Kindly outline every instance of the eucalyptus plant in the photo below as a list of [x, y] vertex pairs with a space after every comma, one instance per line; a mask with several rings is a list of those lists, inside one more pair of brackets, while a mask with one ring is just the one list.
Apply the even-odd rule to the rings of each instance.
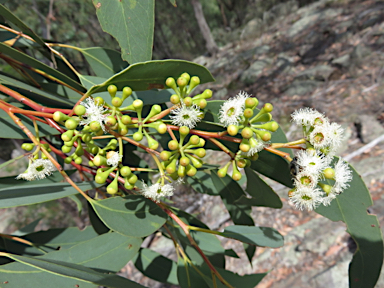
[[[253, 206], [262, 206], [277, 209], [282, 207], [282, 200], [263, 179], [270, 178], [290, 188], [287, 196], [289, 203], [299, 209], [313, 210], [333, 221], [343, 221], [358, 247], [349, 267], [350, 287], [374, 287], [379, 276], [383, 259], [383, 240], [377, 217], [366, 212], [372, 204], [370, 194], [361, 178], [351, 166], [335, 154], [343, 138], [343, 130], [339, 124], [330, 122], [326, 115], [310, 108], [301, 109], [292, 114], [292, 121], [303, 128], [302, 138], [289, 141], [273, 117], [273, 103], [259, 104], [258, 99], [242, 91], [228, 96], [226, 101], [216, 100], [211, 89], [196, 89], [199, 85], [215, 81], [206, 67], [182, 60], [151, 61], [154, 21], [154, 0], [126, 1], [93, 0], [101, 26], [119, 41], [122, 53], [99, 47], [81, 48], [42, 39], [4, 6], [0, 5], [0, 14], [7, 24], [0, 24], [0, 58], [14, 70], [11, 74], [0, 72], [0, 138], [24, 139], [25, 154], [0, 166], [4, 167], [21, 158], [29, 159], [24, 172], [13, 177], [0, 177], [0, 208], [35, 204], [65, 197], [82, 197], [88, 202], [91, 225], [82, 230], [72, 227], [34, 232], [35, 221], [14, 235], [0, 234], [0, 283], [6, 287], [123, 287], [144, 287], [139, 284], [115, 274], [130, 261], [146, 276], [158, 281], [183, 287], [255, 287], [267, 273], [241, 275], [225, 269], [226, 257], [238, 257], [223, 249], [217, 236], [229, 238], [242, 242], [248, 259], [252, 261], [257, 246], [276, 248], [284, 245], [283, 236], [274, 228], [257, 226], [250, 213]], [[233, 225], [226, 226], [223, 231], [212, 230], [196, 217], [173, 206], [172, 197], [181, 185], [189, 185], [199, 193], [220, 197], [228, 211]], [[170, 239], [174, 245], [177, 262], [141, 245], [144, 239], [155, 233]], [[80, 74], [61, 52], [71, 48], [82, 54], [96, 76]], [[207, 151], [226, 154], [229, 160], [223, 165], [205, 163]], [[153, 161], [149, 163], [136, 155], [136, 151], [147, 154]], [[70, 175], [76, 172], [82, 181], [76, 183]], [[246, 183], [245, 192], [239, 182]]]

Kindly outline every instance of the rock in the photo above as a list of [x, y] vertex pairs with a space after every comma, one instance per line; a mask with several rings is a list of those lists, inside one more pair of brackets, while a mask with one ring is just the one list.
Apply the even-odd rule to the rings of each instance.
[[290, 96], [299, 95], [303, 95], [307, 93], [311, 92], [317, 88], [321, 83], [322, 82], [311, 80], [305, 80], [301, 81], [295, 81], [291, 84], [285, 89], [284, 93]]
[[269, 25], [273, 23], [276, 19], [282, 16], [285, 16], [298, 10], [299, 5], [298, 1], [294, 0], [292, 0], [284, 3], [280, 3], [276, 5], [273, 6], [269, 11], [265, 11], [263, 14], [263, 19], [265, 24]]
[[382, 125], [378, 122], [374, 116], [370, 115], [359, 115], [356, 121], [357, 125], [355, 126], [361, 127], [359, 133], [360, 131], [360, 137], [363, 142], [364, 143], [368, 143], [375, 139], [384, 134], [384, 129]]
[[273, 62], [269, 59], [262, 59], [264, 60], [259, 60], [255, 62], [246, 70], [242, 73], [240, 80], [246, 84], [248, 85], [254, 83], [257, 78], [259, 77], [263, 70], [267, 65], [272, 63]]
[[263, 22], [261, 19], [257, 18], [255, 19], [253, 19], [246, 24], [241, 33], [240, 39], [242, 40], [246, 40], [256, 38], [258, 38], [262, 35], [263, 31]]
[[327, 65], [319, 65], [312, 68], [306, 70], [302, 72], [297, 76], [296, 75], [295, 80], [309, 80], [326, 81], [331, 74], [334, 70], [335, 69]]
[[331, 19], [337, 16], [342, 13], [342, 9], [329, 8], [319, 12], [305, 16], [297, 21], [290, 27], [288, 31], [288, 35], [289, 37], [293, 37], [295, 36], [304, 30], [312, 26], [321, 20], [326, 21], [327, 19]]
[[346, 68], [350, 66], [351, 63], [350, 59], [350, 55], [348, 54], [346, 54], [342, 56], [333, 60], [332, 59], [332, 64], [336, 64]]
[[225, 88], [223, 88], [219, 90], [214, 93], [214, 95], [215, 99], [220, 100], [218, 99], [222, 100], [226, 100], [228, 97], [228, 90]]
[[270, 50], [270, 46], [268, 45], [261, 45], [245, 51], [239, 54], [239, 58], [240, 57], [246, 60], [251, 59], [256, 55], [264, 54], [269, 52]]

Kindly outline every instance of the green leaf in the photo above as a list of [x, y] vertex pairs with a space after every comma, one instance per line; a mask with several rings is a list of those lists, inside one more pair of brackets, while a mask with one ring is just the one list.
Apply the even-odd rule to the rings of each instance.
[[97, 201], [93, 200], [90, 203], [99, 217], [106, 226], [115, 231], [128, 236], [143, 237], [148, 236], [160, 228], [166, 222], [167, 215], [161, 208], [152, 201], [139, 195], [130, 195], [125, 197], [114, 197]]
[[13, 236], [19, 236], [17, 237], [23, 236], [30, 233], [33, 233], [36, 227], [42, 218], [39, 218], [31, 222], [25, 226], [12, 233]]
[[11, 57], [12, 58], [28, 66], [28, 65], [34, 68], [42, 71], [51, 76], [56, 78], [61, 81], [81, 92], [85, 92], [84, 87], [80, 85], [80, 84], [64, 74], [53, 68], [31, 57], [26, 54], [19, 51], [3, 43], [0, 43], [0, 52]]
[[225, 251], [225, 255], [229, 257], [236, 258], [240, 259], [240, 258], [236, 252], [232, 249], [226, 249]]
[[[73, 283], [73, 279], [99, 285], [104, 285], [108, 287], [142, 287], [142, 286], [124, 278], [111, 274], [105, 274], [109, 272], [115, 272], [122, 268], [137, 252], [141, 244], [142, 240], [134, 237], [128, 237], [115, 233], [108, 233], [79, 244], [67, 249], [48, 253], [42, 256], [32, 257], [14, 255], [10, 254], [8, 257], [21, 263], [11, 263], [0, 267], [0, 270], [9, 283], [15, 285], [12, 287], [35, 287], [27, 285], [20, 285], [23, 283], [33, 283], [38, 281], [49, 284], [48, 280], [53, 281], [57, 287], [74, 287], [67, 284]], [[24, 273], [24, 277], [20, 277], [20, 272]], [[80, 288], [85, 283], [80, 282]]]
[[170, 3], [175, 7], [177, 7], [176, 0], [170, 0]]
[[220, 233], [220, 236], [231, 238], [250, 244], [265, 247], [270, 247], [275, 248], [283, 246], [284, 242], [283, 236], [276, 230], [272, 228], [268, 227], [243, 226], [243, 225], [234, 225], [225, 227], [224, 231]]
[[250, 199], [243, 196], [242, 198], [237, 201], [237, 203], [247, 204], [254, 206], [261, 206], [275, 208], [282, 208], [282, 203], [280, 197], [273, 191], [271, 187], [264, 182], [252, 169], [246, 168], [245, 170], [247, 178], [247, 186], [246, 190], [251, 197]]
[[206, 275], [201, 276], [191, 265], [183, 261], [183, 259], [179, 258], [178, 262], [177, 271], [177, 275], [179, 284], [181, 288], [210, 288], [205, 280], [209, 282], [211, 278], [206, 276]]
[[9, 253], [27, 256], [36, 256], [43, 255], [48, 252], [56, 251], [60, 249], [66, 249], [83, 242], [98, 236], [91, 226], [87, 226], [84, 230], [80, 230], [76, 227], [50, 229], [46, 231], [40, 231], [25, 235], [20, 237], [34, 243], [35, 246], [31, 246], [18, 242], [10, 240], [6, 238], [2, 238], [0, 242], [0, 249]]
[[349, 267], [349, 279], [350, 287], [355, 288], [363, 288], [374, 287], [379, 277], [383, 261], [383, 241], [382, 234], [380, 230], [380, 225], [376, 216], [367, 214], [367, 208], [373, 204], [369, 191], [360, 176], [351, 165], [349, 167], [353, 173], [353, 180], [349, 183], [350, 187], [332, 201], [330, 206], [320, 206], [315, 211], [333, 221], [341, 221], [345, 223], [347, 227], [347, 231], [357, 244], [357, 248]]
[[110, 231], [110, 230], [100, 219], [95, 212], [91, 204], [88, 201], [88, 213], [91, 224], [95, 231], [99, 234], [104, 234]]
[[[233, 285], [233, 287], [249, 288], [253, 288], [268, 274], [266, 273], [255, 274], [245, 275], [239, 275], [230, 271], [219, 268], [216, 268], [220, 274], [229, 284]], [[220, 283], [222, 287], [227, 287], [225, 286]], [[218, 279], [217, 282], [219, 282]]]
[[191, 185], [194, 190], [200, 193], [206, 194], [214, 196], [218, 196], [219, 192], [213, 182], [211, 175], [205, 171], [198, 171], [195, 176], [191, 177], [187, 177], [187, 182]]
[[[71, 101], [65, 98], [39, 89], [33, 86], [27, 84], [23, 82], [12, 78], [2, 74], [0, 74], [0, 83], [9, 86], [14, 90], [31, 99], [37, 102], [42, 103], [47, 106], [53, 106], [61, 108], [61, 107], [66, 108], [72, 107], [73, 105]], [[81, 96], [80, 94], [76, 93], [79, 99]]]
[[137, 256], [136, 260], [134, 260], [135, 267], [146, 276], [159, 282], [171, 284], [178, 285], [177, 274], [177, 266], [176, 262], [171, 260], [152, 250], [144, 248], [141, 248]]
[[108, 78], [119, 72], [127, 67], [129, 64], [121, 59], [121, 54], [114, 50], [106, 48], [96, 47], [89, 48], [84, 48], [86, 49], [75, 48], [82, 53], [93, 70], [98, 77]]
[[[27, 184], [22, 185], [14, 187], [8, 187], [0, 189], [0, 208], [5, 208], [12, 207], [35, 204], [62, 198], [65, 197], [76, 194], [79, 192], [69, 184], [64, 182], [62, 183], [53, 183], [48, 186], [42, 182], [41, 185], [37, 179], [37, 181], [27, 182]], [[80, 189], [84, 191], [96, 188], [96, 187], [101, 186], [94, 183], [96, 182], [84, 182], [80, 183], [77, 183], [77, 185]], [[21, 182], [24, 180], [18, 180]]]
[[96, 13], [102, 28], [106, 32], [112, 35], [118, 41], [122, 51], [122, 58], [131, 64], [144, 61], [151, 60], [152, 56], [154, 25], [154, 14], [155, 0], [140, 0], [120, 1], [98, 0], [92, 0], [96, 8]]
[[23, 22], [15, 15], [9, 10], [4, 6], [0, 4], [0, 15], [2, 16], [8, 21], [12, 23], [18, 27], [23, 33], [29, 36], [33, 39], [39, 44], [43, 47], [48, 49], [42, 39]]
[[[12, 119], [4, 110], [0, 110], [0, 129], [2, 138], [23, 139], [30, 139], [26, 135]], [[57, 130], [49, 126], [39, 122], [38, 123], [40, 137], [51, 135], [56, 135], [60, 133]], [[23, 123], [29, 131], [34, 131], [33, 122], [28, 117], [18, 114], [17, 117], [21, 119]]]
[[80, 217], [83, 207], [83, 205], [79, 197], [83, 197], [79, 194], [75, 195], [71, 195], [67, 197], [72, 200], [76, 205], [78, 212], [78, 213]]
[[165, 89], [165, 82], [168, 77], [178, 78], [182, 73], [186, 72], [193, 76], [198, 76], [202, 84], [205, 83], [214, 81], [213, 77], [205, 67], [188, 61], [180, 60], [155, 60], [146, 62], [133, 64], [128, 67], [124, 70], [116, 74], [104, 82], [91, 88], [87, 93], [91, 94], [104, 91], [107, 91], [107, 87], [112, 84], [116, 85], [120, 91], [125, 85], [130, 87], [135, 91], [139, 91], [155, 89]]

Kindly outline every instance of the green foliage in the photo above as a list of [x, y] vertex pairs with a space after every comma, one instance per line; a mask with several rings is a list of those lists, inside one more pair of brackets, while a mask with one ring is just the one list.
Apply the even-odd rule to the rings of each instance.
[[[166, 1], [167, 7], [159, 5], [155, 12], [154, 0], [109, 1], [93, 0], [102, 28], [118, 40], [122, 52], [115, 51], [114, 42], [98, 43], [90, 48], [80, 48], [47, 40], [49, 33], [37, 33], [20, 19], [31, 19], [31, 11], [21, 12], [10, 2], [10, 10], [0, 4], [0, 14], [9, 25], [19, 29], [21, 34], [7, 26], [0, 26], [0, 57], [12, 73], [0, 72], [0, 130], [3, 138], [28, 139], [33, 143], [23, 144], [30, 163], [24, 174], [30, 182], [9, 177], [0, 178], [0, 208], [24, 206], [69, 197], [76, 203], [79, 213], [83, 208], [79, 196], [87, 200], [89, 218], [92, 225], [81, 231], [74, 227], [35, 232], [39, 218], [13, 235], [0, 234], [0, 271], [8, 287], [40, 287], [43, 282], [48, 287], [143, 287], [139, 284], [115, 275], [130, 259], [145, 276], [161, 282], [186, 287], [255, 287], [266, 274], [239, 275], [226, 269], [226, 256], [239, 257], [233, 250], [223, 248], [217, 235], [242, 242], [249, 261], [253, 259], [257, 246], [274, 248], [283, 246], [283, 236], [274, 228], [257, 226], [251, 215], [252, 207], [282, 208], [282, 200], [259, 174], [292, 188], [293, 183], [287, 162], [294, 154], [281, 143], [288, 143], [284, 132], [276, 126], [259, 151], [250, 153], [239, 148], [239, 144], [269, 134], [268, 130], [256, 126], [278, 124], [271, 121], [272, 104], [259, 108], [244, 101], [237, 106], [247, 105], [248, 112], [268, 116], [254, 123], [242, 110], [233, 133], [221, 119], [233, 113], [235, 109], [223, 112], [224, 101], [210, 100], [211, 90], [196, 95], [193, 91], [195, 85], [213, 82], [213, 77], [205, 67], [183, 60], [152, 60], [152, 46], [194, 47], [197, 52], [203, 49], [193, 22], [191, 2]], [[355, 170], [350, 187], [327, 207], [321, 206], [315, 211], [334, 221], [343, 221], [358, 247], [350, 266], [350, 287], [374, 287], [382, 265], [383, 241], [376, 217], [365, 212], [372, 203], [369, 192]], [[181, 177], [198, 193], [220, 197], [234, 225], [226, 226], [223, 231], [212, 230], [196, 217], [169, 205], [159, 196], [171, 196], [175, 188], [170, 183]], [[226, 16], [241, 25], [241, 6], [250, 2], [243, 1], [201, 1], [210, 21], [219, 28], [221, 17]], [[172, 239], [178, 258], [176, 262], [150, 249], [140, 248], [143, 238], [155, 234]], [[202, 162], [207, 150], [223, 151], [231, 158], [226, 167], [233, 170], [232, 178], [220, 167]], [[60, 170], [65, 162], [80, 171], [81, 181], [73, 182], [70, 177], [74, 170], [53, 173], [53, 164]], [[70, 2], [68, 7], [77, 7], [76, 16], [84, 15], [89, 8], [82, 2]], [[68, 35], [58, 34], [62, 42], [72, 42], [75, 32], [69, 29]], [[176, 45], [171, 36], [175, 33], [187, 35], [181, 44]], [[159, 31], [164, 37], [154, 37], [155, 14], [159, 16]], [[56, 24], [61, 22], [70, 8], [63, 7]], [[39, 11], [43, 2], [27, 1]], [[71, 110], [79, 100], [84, 102], [76, 107], [74, 117]], [[184, 109], [179, 125], [174, 119]], [[49, 152], [55, 153], [58, 161], [50, 159]], [[179, 21], [161, 23], [167, 17]], [[195, 115], [196, 126], [187, 121]], [[309, 139], [302, 139], [300, 143], [309, 146]], [[243, 134], [246, 129], [252, 131], [250, 137]], [[17, 160], [12, 160], [0, 166], [5, 167]], [[250, 103], [256, 98], [245, 97]], [[71, 62], [64, 56], [71, 55]]]

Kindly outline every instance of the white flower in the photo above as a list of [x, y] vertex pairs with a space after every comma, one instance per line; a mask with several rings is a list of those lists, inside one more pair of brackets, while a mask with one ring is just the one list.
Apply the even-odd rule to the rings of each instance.
[[250, 157], [264, 149], [268, 144], [268, 142], [265, 142], [258, 138], [259, 139], [256, 139], [253, 137], [249, 139], [250, 150], [248, 151], [246, 155], [249, 157]]
[[334, 168], [335, 172], [335, 183], [333, 187], [332, 192], [339, 194], [349, 187], [348, 181], [349, 183], [352, 179], [352, 172], [349, 167], [347, 163], [341, 158], [339, 158], [339, 160], [336, 164]]
[[186, 126], [190, 128], [191, 129], [195, 127], [197, 123], [201, 121], [201, 117], [203, 113], [202, 113], [197, 105], [193, 104], [193, 105], [188, 107], [184, 105], [183, 105], [176, 109], [172, 110], [171, 114], [175, 114], [170, 116], [173, 125], [182, 126]]
[[223, 127], [227, 127], [230, 125], [238, 125], [240, 120], [243, 115], [244, 110], [245, 106], [245, 100], [250, 96], [245, 92], [240, 91], [236, 96], [229, 99], [223, 103], [219, 111], [219, 118], [220, 122], [225, 126]]
[[[109, 110], [105, 108], [104, 109], [103, 105], [99, 105], [90, 97], [89, 97], [85, 100], [86, 102], [79, 103], [82, 105], [86, 108], [86, 112], [83, 116], [82, 120], [80, 121], [80, 125], [87, 125], [94, 121], [98, 122], [100, 125], [103, 131], [106, 132], [105, 125], [104, 127], [104, 122], [108, 114], [104, 114]], [[83, 117], [85, 116], [86, 118]]]
[[338, 124], [336, 123], [331, 123], [328, 128], [329, 130], [328, 137], [329, 135], [331, 145], [332, 145], [334, 149], [338, 148], [343, 140], [344, 129]]
[[311, 173], [308, 171], [304, 169], [298, 173], [295, 177], [294, 179], [295, 185], [298, 188], [303, 187], [307, 187], [312, 188], [316, 187], [317, 183], [318, 183], [319, 175], [318, 173]]
[[331, 140], [329, 136], [329, 125], [323, 125], [321, 126], [316, 126], [310, 134], [309, 137], [309, 141], [312, 146], [316, 149], [320, 149], [326, 147], [330, 144]]
[[329, 206], [333, 199], [334, 200], [336, 198], [336, 194], [335, 193], [331, 191], [331, 192], [324, 197], [322, 198], [322, 202], [324, 206]]
[[301, 169], [311, 174], [320, 174], [321, 171], [327, 166], [326, 157], [323, 157], [319, 155], [312, 153], [309, 151], [303, 150], [298, 152], [297, 157], [297, 163]]
[[38, 159], [30, 162], [29, 165], [28, 169], [23, 173], [17, 176], [16, 179], [23, 179], [28, 181], [32, 181], [38, 179], [43, 179], [52, 174], [52, 172], [56, 170], [55, 166], [54, 166], [50, 160], [46, 159]]
[[317, 188], [303, 187], [299, 187], [301, 188], [297, 188], [295, 192], [291, 196], [289, 201], [293, 204], [294, 204], [297, 209], [302, 210], [306, 209], [310, 211], [318, 207], [322, 202], [323, 197], [322, 196], [323, 192], [319, 189]]
[[172, 196], [174, 192], [174, 188], [172, 185], [168, 184], [162, 185], [159, 183], [154, 184], [150, 186], [149, 186], [143, 182], [143, 188], [139, 191], [144, 197], [149, 198], [158, 203], [160, 202], [161, 197]]
[[314, 126], [316, 118], [317, 119], [325, 119], [325, 116], [321, 113], [311, 108], [305, 107], [307, 108], [302, 108], [298, 110], [297, 110], [291, 115], [292, 121], [299, 125], [308, 126]]
[[120, 153], [113, 151], [111, 151], [107, 153], [107, 164], [116, 168], [121, 161], [123, 156], [119, 154]]

